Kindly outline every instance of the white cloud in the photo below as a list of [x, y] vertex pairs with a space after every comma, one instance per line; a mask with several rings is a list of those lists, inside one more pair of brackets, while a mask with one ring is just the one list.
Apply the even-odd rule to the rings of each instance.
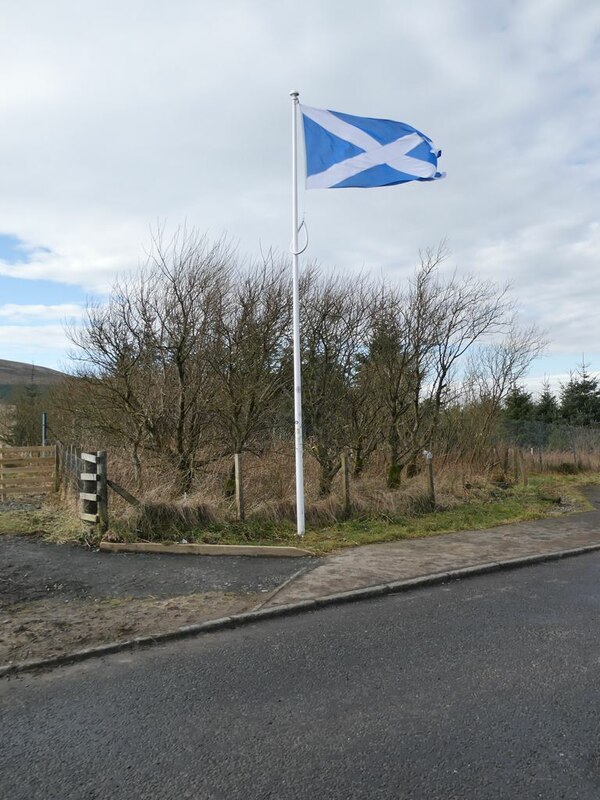
[[37, 320], [59, 320], [63, 321], [73, 318], [80, 318], [84, 310], [82, 306], [78, 304], [69, 303], [53, 305], [49, 305], [37, 304], [33, 305], [10, 303], [0, 305], [0, 320], [8, 320], [14, 323], [30, 322]]
[[306, 103], [356, 113], [400, 118], [425, 130], [442, 148], [447, 181], [374, 191], [312, 192], [302, 198], [310, 233], [309, 256], [349, 270], [365, 268], [405, 277], [419, 249], [448, 237], [458, 267], [512, 283], [527, 316], [549, 329], [552, 351], [579, 353], [600, 337], [600, 316], [595, 312], [600, 289], [600, 229], [596, 215], [600, 184], [600, 114], [599, 49], [600, 5], [594, 0], [558, 0], [478, 3], [468, 0], [407, 5], [388, 0], [338, 5], [306, 0], [301, 6], [289, 0], [211, 4], [180, 0], [175, 8], [154, 0], [43, 3], [39, 0], [5, 8], [0, 43], [0, 71], [11, 78], [0, 85], [0, 112], [7, 123], [0, 129], [0, 227], [34, 247], [48, 247], [25, 265], [0, 264], [0, 274], [73, 283], [93, 291], [105, 290], [115, 273], [138, 265], [150, 227], [158, 218], [173, 226], [184, 219], [215, 236], [229, 230], [245, 251], [257, 252], [259, 242], [286, 250], [290, 239], [289, 89], [299, 88]]
[[70, 346], [62, 324], [30, 325], [8, 325], [0, 325], [0, 354], [3, 359], [33, 363], [40, 365], [59, 368], [63, 367], [67, 360], [65, 355]]
[[[569, 382], [571, 374], [567, 372], [562, 373], [548, 374], [540, 376], [531, 376], [526, 378], [522, 383], [525, 389], [530, 392], [536, 397], [543, 391], [546, 385], [548, 385], [552, 393], [559, 397], [560, 393], [561, 387]], [[588, 375], [594, 378], [600, 379], [600, 371], [589, 370]]]

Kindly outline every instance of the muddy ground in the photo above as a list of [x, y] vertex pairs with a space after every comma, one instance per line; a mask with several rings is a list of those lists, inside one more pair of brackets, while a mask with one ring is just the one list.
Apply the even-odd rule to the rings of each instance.
[[51, 656], [105, 642], [126, 639], [134, 636], [172, 630], [181, 626], [240, 612], [256, 606], [279, 585], [297, 571], [313, 564], [317, 559], [285, 559], [101, 553], [77, 546], [48, 544], [38, 537], [2, 535], [0, 539], [0, 665]]

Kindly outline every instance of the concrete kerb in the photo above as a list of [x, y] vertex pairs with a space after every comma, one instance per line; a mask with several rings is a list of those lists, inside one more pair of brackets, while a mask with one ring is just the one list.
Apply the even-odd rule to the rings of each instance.
[[295, 603], [264, 608], [212, 620], [202, 623], [184, 626], [169, 632], [139, 637], [118, 642], [113, 642], [48, 658], [0, 666], [0, 677], [8, 676], [82, 662], [86, 660], [135, 649], [245, 625], [274, 618], [299, 614], [328, 606], [348, 603], [440, 584], [502, 570], [528, 566], [580, 555], [600, 550], [600, 543], [572, 549], [521, 557], [471, 566], [363, 588], [300, 601]]
[[257, 611], [262, 608], [284, 589], [292, 582], [301, 575], [308, 571], [309, 567], [304, 567], [295, 572], [278, 586], [258, 603], [251, 611]]

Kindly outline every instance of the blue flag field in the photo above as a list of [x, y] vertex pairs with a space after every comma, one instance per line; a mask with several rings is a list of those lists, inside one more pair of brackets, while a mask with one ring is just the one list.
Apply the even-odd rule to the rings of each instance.
[[429, 138], [410, 125], [396, 121], [355, 116], [333, 111], [313, 108], [301, 105], [306, 153], [307, 189], [356, 187], [368, 188], [399, 184], [412, 181], [431, 181], [444, 177], [444, 173], [438, 171], [438, 159], [441, 155]]

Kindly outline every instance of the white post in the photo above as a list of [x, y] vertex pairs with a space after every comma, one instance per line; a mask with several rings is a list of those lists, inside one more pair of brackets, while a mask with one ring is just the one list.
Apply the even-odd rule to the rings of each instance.
[[293, 283], [293, 345], [294, 367], [294, 405], [296, 496], [297, 516], [297, 535], [303, 537], [305, 532], [303, 457], [302, 398], [301, 385], [301, 354], [300, 331], [299, 289], [298, 242], [298, 175], [297, 162], [298, 158], [297, 145], [297, 108], [299, 103], [297, 91], [291, 91], [290, 95], [292, 99], [292, 165], [293, 169], [292, 182], [292, 222], [293, 226], [292, 239]]

